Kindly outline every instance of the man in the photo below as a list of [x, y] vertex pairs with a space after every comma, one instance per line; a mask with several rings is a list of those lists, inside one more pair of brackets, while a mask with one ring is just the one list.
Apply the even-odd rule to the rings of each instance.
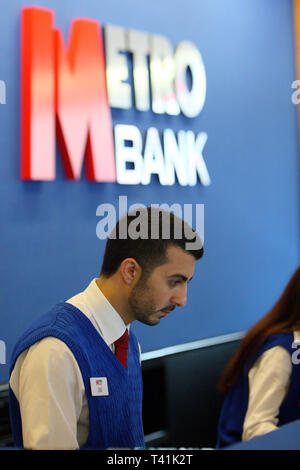
[[38, 318], [17, 343], [13, 352], [10, 381], [10, 400], [12, 429], [16, 445], [31, 449], [124, 448], [144, 447], [144, 440], [142, 420], [142, 384], [139, 345], [129, 325], [136, 320], [149, 325], [156, 325], [176, 307], [186, 305], [187, 284], [193, 276], [196, 260], [202, 256], [203, 249], [198, 236], [186, 223], [169, 213], [148, 208], [137, 211], [139, 215], [128, 215], [119, 221], [107, 242], [100, 277], [93, 280], [85, 290], [72, 298], [55, 306], [50, 312]]

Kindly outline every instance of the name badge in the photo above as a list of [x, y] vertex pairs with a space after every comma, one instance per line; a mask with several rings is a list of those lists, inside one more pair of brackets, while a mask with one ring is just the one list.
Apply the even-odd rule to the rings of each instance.
[[108, 388], [107, 379], [106, 377], [92, 377], [90, 378], [91, 392], [92, 396], [108, 396], [109, 394]]

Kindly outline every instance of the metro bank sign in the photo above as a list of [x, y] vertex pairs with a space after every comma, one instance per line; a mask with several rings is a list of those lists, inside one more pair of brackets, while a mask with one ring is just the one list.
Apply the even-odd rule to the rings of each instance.
[[[180, 42], [175, 51], [166, 37], [133, 30], [126, 30], [118, 26], [108, 25], [103, 28], [105, 43], [104, 49], [101, 25], [95, 20], [80, 18], [72, 20], [67, 46], [65, 46], [61, 31], [54, 27], [54, 14], [52, 10], [36, 7], [25, 7], [21, 12], [21, 177], [25, 180], [50, 181], [56, 178], [56, 139], [58, 143], [66, 178], [72, 180], [79, 179], [85, 162], [86, 178], [91, 181], [125, 184], [150, 184], [151, 174], [156, 174], [161, 185], [173, 185], [177, 179], [180, 185], [210, 184], [210, 177], [202, 154], [208, 135], [203, 132], [196, 135], [191, 130], [180, 130], [176, 135], [170, 127], [161, 131], [154, 127], [148, 128], [143, 137], [137, 126], [118, 124], [113, 127], [110, 107], [128, 110], [134, 104], [137, 111], [177, 116], [181, 113], [189, 118], [194, 118], [202, 111], [206, 94], [206, 76], [201, 54], [193, 43], [186, 41]], [[132, 86], [129, 82], [129, 62], [125, 53], [132, 53]]]

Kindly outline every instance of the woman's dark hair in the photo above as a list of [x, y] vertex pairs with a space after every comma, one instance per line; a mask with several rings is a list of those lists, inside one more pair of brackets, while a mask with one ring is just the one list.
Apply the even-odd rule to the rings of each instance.
[[238, 350], [227, 365], [222, 375], [218, 384], [218, 389], [225, 394], [229, 389], [238, 379], [244, 367], [249, 367], [251, 361], [254, 357], [260, 347], [271, 334], [282, 332], [290, 332], [300, 329], [300, 266], [289, 281], [282, 294], [279, 299], [270, 311], [259, 321], [251, 328], [245, 336]]
[[124, 217], [119, 220], [107, 241], [101, 271], [101, 275], [108, 277], [115, 273], [123, 260], [127, 258], [134, 258], [139, 264], [143, 271], [142, 275], [144, 279], [155, 267], [164, 263], [167, 261], [166, 251], [168, 246], [172, 245], [180, 247], [188, 253], [194, 256], [196, 260], [203, 256], [203, 246], [198, 234], [184, 221], [170, 212], [164, 211], [157, 208], [150, 207], [146, 208], [135, 209], [134, 214], [129, 213]]

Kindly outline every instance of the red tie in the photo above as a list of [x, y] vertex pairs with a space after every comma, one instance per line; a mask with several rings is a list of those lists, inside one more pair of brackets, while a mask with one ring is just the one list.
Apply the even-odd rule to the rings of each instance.
[[115, 341], [114, 346], [115, 344], [115, 354], [117, 358], [118, 358], [125, 368], [127, 367], [127, 355], [128, 349], [129, 337], [127, 327], [124, 333], [119, 339]]

